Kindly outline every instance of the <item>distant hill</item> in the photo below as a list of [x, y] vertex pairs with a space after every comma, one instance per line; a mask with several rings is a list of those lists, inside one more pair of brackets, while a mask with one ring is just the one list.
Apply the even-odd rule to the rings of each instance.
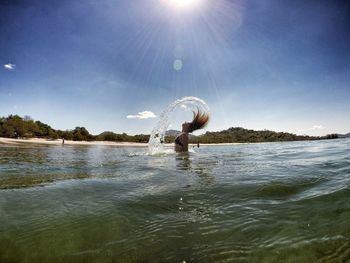
[[[182, 131], [174, 130], [168, 130], [165, 132], [165, 136], [174, 136], [174, 137], [178, 136], [181, 132]], [[189, 137], [196, 137], [195, 135], [191, 134], [189, 134]]]
[[348, 134], [337, 134], [339, 138], [350, 138], [350, 133], [346, 133]]
[[176, 137], [179, 133], [180, 135], [181, 131], [175, 130], [167, 130], [165, 134], [165, 136], [171, 136]]

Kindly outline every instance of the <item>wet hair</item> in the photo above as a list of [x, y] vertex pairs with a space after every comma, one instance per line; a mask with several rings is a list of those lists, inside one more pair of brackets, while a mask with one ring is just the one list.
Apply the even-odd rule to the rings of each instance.
[[197, 109], [197, 112], [193, 112], [194, 115], [193, 118], [192, 122], [189, 125], [188, 133], [189, 131], [190, 133], [194, 131], [202, 128], [207, 124], [209, 120], [209, 116], [208, 114], [204, 112], [204, 113]]

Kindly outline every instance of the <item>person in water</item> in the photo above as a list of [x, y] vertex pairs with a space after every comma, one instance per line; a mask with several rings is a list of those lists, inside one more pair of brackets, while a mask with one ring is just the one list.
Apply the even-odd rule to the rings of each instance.
[[176, 137], [175, 142], [175, 151], [178, 152], [188, 152], [188, 134], [193, 132], [194, 131], [202, 128], [208, 123], [209, 119], [209, 117], [207, 113], [203, 113], [197, 109], [197, 113], [194, 112], [194, 116], [192, 122], [188, 123], [188, 122], [183, 123], [182, 126], [182, 132]]

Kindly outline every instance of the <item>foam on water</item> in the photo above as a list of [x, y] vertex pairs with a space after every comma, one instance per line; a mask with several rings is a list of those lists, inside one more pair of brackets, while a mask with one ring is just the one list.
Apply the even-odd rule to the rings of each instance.
[[149, 153], [151, 155], [162, 153], [167, 153], [169, 149], [165, 149], [163, 142], [164, 142], [165, 133], [169, 126], [169, 117], [172, 112], [178, 107], [185, 107], [189, 106], [192, 107], [196, 107], [200, 110], [209, 114], [210, 109], [208, 105], [201, 99], [196, 97], [184, 97], [177, 100], [170, 104], [160, 115], [159, 120], [157, 124], [154, 128], [151, 133], [150, 138], [148, 143]]
[[[165, 147], [161, 150], [160, 150], [152, 152], [136, 152], [130, 153], [129, 152], [128, 157], [147, 156], [159, 156], [174, 155], [176, 154], [175, 150], [172, 148], [165, 148]], [[193, 150], [189, 151], [190, 152], [194, 152]]]

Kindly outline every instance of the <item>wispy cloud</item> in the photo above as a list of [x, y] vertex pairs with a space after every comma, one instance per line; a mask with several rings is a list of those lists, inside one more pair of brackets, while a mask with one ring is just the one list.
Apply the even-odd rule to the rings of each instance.
[[309, 128], [303, 129], [299, 129], [298, 132], [307, 132], [312, 131], [321, 130], [325, 129], [325, 127], [321, 125], [315, 125]]
[[4, 64], [3, 67], [8, 70], [13, 70], [17, 67], [16, 66], [15, 64], [7, 63], [9, 64]]
[[142, 111], [144, 112], [140, 112], [136, 115], [127, 115], [127, 117], [125, 118], [132, 119], [144, 119], [155, 118], [157, 117], [153, 112], [149, 111]]

